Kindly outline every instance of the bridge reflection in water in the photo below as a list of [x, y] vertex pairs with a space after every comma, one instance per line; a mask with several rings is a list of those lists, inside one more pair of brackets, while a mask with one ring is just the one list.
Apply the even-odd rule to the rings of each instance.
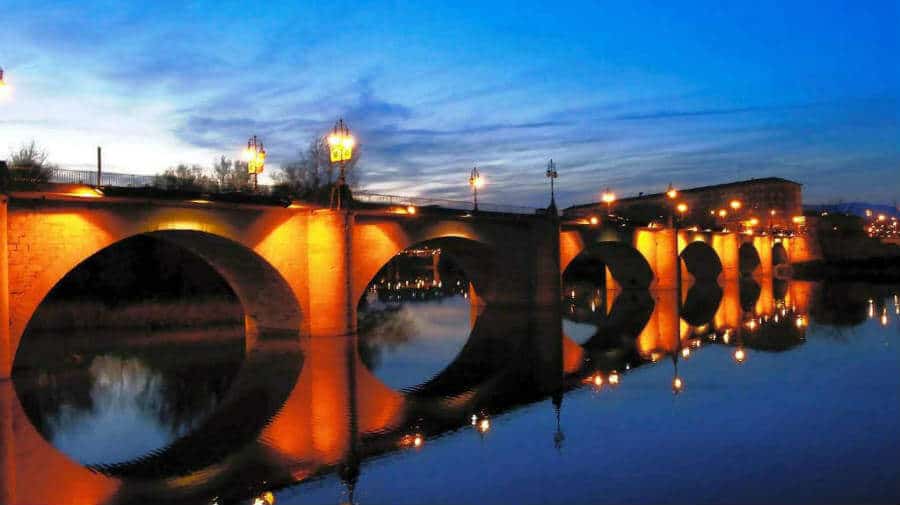
[[[730, 346], [738, 363], [753, 359], [754, 352], [787, 350], [804, 342], [812, 285], [799, 282], [786, 283], [769, 277], [723, 283], [696, 282], [683, 293], [671, 290], [596, 290], [565, 298], [562, 311], [511, 311], [471, 304], [469, 337], [456, 357], [443, 370], [414, 387], [398, 390], [385, 385], [361, 360], [359, 336], [297, 339], [296, 335], [263, 335], [247, 352], [212, 411], [164, 447], [132, 459], [111, 464], [81, 465], [50, 442], [39, 405], [53, 400], [40, 397], [50, 374], [38, 385], [26, 379], [0, 382], [0, 502], [7, 504], [60, 503], [135, 503], [149, 501], [173, 503], [250, 503], [267, 492], [335, 472], [351, 492], [367, 459], [396, 451], [428, 449], [429, 441], [464, 428], [489, 431], [492, 419], [518, 407], [551, 398], [558, 410], [567, 391], [583, 387], [628, 387], [629, 376], [648, 366], [672, 366], [673, 379], [678, 377], [678, 363], [709, 346]], [[553, 442], [562, 446], [565, 437], [559, 425]], [[569, 336], [564, 329], [579, 327], [588, 334]], [[677, 393], [691, 386], [680, 384]]]

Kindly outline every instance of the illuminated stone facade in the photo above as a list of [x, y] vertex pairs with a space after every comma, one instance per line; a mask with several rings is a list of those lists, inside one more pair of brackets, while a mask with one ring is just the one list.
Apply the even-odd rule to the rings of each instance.
[[[724, 210], [727, 214], [726, 221], [743, 220], [757, 218], [762, 226], [791, 227], [793, 217], [802, 215], [802, 184], [782, 178], [770, 177], [678, 190], [678, 196], [673, 200], [668, 198], [664, 192], [619, 199], [612, 204], [612, 212], [626, 216], [640, 209], [658, 209], [657, 214], [664, 212], [671, 206], [673, 201], [687, 204], [689, 210], [685, 218], [690, 221], [709, 220], [710, 213]], [[606, 204], [598, 202], [566, 208], [563, 214], [568, 217], [581, 217], [606, 214]], [[741, 207], [736, 211], [731, 208], [730, 203], [734, 200], [741, 202]]]

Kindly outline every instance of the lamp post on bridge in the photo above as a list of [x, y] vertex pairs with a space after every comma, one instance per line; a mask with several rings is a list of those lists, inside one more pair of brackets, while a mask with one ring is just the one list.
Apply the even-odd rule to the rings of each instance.
[[348, 126], [343, 122], [343, 119], [339, 119], [327, 139], [330, 149], [330, 159], [331, 163], [337, 163], [339, 167], [339, 175], [336, 184], [332, 189], [330, 207], [338, 210], [344, 208], [349, 202], [346, 181], [346, 165], [352, 158], [355, 140], [350, 131]]
[[243, 152], [243, 158], [247, 163], [247, 169], [251, 179], [252, 191], [256, 192], [258, 188], [258, 175], [263, 172], [265, 164], [266, 152], [262, 141], [255, 135], [248, 139], [247, 146]]
[[[680, 322], [682, 301], [682, 280], [681, 263], [679, 247], [679, 228], [680, 222], [688, 210], [688, 206], [685, 202], [674, 203], [679, 193], [670, 182], [665, 194], [672, 206], [669, 214], [670, 224], [673, 230], [674, 252], [675, 259], [676, 295], [676, 308], [678, 316], [677, 318]], [[680, 347], [680, 332], [677, 332], [679, 345]], [[676, 364], [676, 379], [680, 380], [677, 376], [677, 361]], [[675, 384], [673, 381], [673, 391], [675, 391]], [[676, 393], [680, 391], [680, 386]]]
[[555, 202], [555, 195], [554, 180], [558, 177], [558, 173], [555, 165], [552, 159], [550, 159], [546, 171], [546, 177], [550, 179], [551, 193], [551, 200], [550, 204], [548, 208], [548, 213], [557, 214], [557, 208]]
[[478, 189], [484, 185], [484, 180], [478, 170], [477, 166], [473, 167], [468, 180], [469, 185], [473, 188], [473, 211], [478, 211], [478, 202], [477, 197], [478, 193]]

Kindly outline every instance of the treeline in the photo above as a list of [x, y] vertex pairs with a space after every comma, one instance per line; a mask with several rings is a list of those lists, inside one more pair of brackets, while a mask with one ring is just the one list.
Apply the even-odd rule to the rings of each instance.
[[[283, 163], [281, 167], [272, 172], [273, 185], [271, 191], [274, 195], [290, 197], [310, 201], [328, 201], [331, 188], [339, 176], [339, 168], [330, 162], [329, 146], [324, 138], [317, 137], [311, 140], [307, 148], [299, 153], [296, 158]], [[215, 192], [237, 192], [250, 190], [251, 181], [245, 162], [221, 156], [209, 167], [180, 164], [165, 171], [154, 178], [154, 186], [167, 190]], [[358, 182], [358, 172], [356, 168], [359, 160], [359, 148], [356, 147], [353, 158], [344, 166], [348, 184], [353, 188]]]
[[[306, 149], [299, 152], [295, 158], [282, 164], [280, 168], [270, 171], [274, 184], [270, 190], [273, 195], [312, 201], [328, 202], [331, 188], [338, 178], [339, 170], [330, 160], [329, 146], [323, 137], [315, 137], [309, 143]], [[246, 162], [220, 156], [209, 166], [197, 164], [178, 164], [153, 177], [153, 187], [163, 190], [212, 193], [247, 192], [251, 189], [251, 180]], [[4, 190], [12, 183], [21, 186], [31, 186], [48, 182], [55, 165], [48, 162], [48, 152], [32, 140], [10, 154], [8, 163], [0, 163], [0, 185]], [[353, 158], [345, 164], [347, 182], [352, 188], [358, 184], [359, 176], [357, 168], [361, 150], [357, 144]]]

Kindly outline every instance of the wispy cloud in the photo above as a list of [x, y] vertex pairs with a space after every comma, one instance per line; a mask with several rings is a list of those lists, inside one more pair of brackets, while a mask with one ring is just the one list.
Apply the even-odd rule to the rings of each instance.
[[[34, 138], [48, 146], [55, 161], [68, 166], [88, 165], [95, 145], [107, 146], [111, 170], [155, 172], [177, 161], [207, 163], [217, 154], [234, 154], [250, 134], [263, 137], [273, 168], [291, 157], [343, 116], [361, 141], [363, 185], [383, 191], [467, 198], [466, 173], [476, 163], [488, 179], [484, 199], [531, 205], [545, 205], [548, 188], [542, 172], [548, 157], [559, 162], [561, 202], [567, 204], [592, 199], [607, 184], [621, 194], [655, 190], [671, 181], [682, 186], [753, 176], [782, 175], [801, 180], [811, 198], [825, 199], [839, 191], [877, 200], [894, 198], [900, 185], [900, 77], [896, 68], [882, 64], [899, 49], [893, 29], [826, 3], [816, 10], [823, 31], [793, 37], [767, 32], [748, 38], [727, 35], [751, 29], [724, 18], [719, 37], [707, 43], [690, 20], [668, 19], [666, 47], [645, 36], [661, 22], [647, 5], [617, 13], [618, 7], [583, 7], [585, 22], [570, 19], [566, 32], [538, 31], [519, 6], [497, 5], [468, 14], [441, 6], [425, 9], [388, 4], [341, 13], [344, 30], [332, 30], [335, 6], [310, 7], [302, 2], [279, 4], [249, 14], [242, 6], [226, 2], [140, 2], [9, 0], [0, 14], [0, 24], [17, 27], [0, 33], [1, 63], [18, 83], [15, 100], [1, 106], [0, 139], [9, 144]], [[827, 37], [836, 27], [854, 34], [837, 45]], [[770, 40], [780, 51], [749, 44], [748, 40]], [[806, 47], [797, 40], [817, 40], [816, 47]], [[816, 22], [796, 29], [815, 30]]]

